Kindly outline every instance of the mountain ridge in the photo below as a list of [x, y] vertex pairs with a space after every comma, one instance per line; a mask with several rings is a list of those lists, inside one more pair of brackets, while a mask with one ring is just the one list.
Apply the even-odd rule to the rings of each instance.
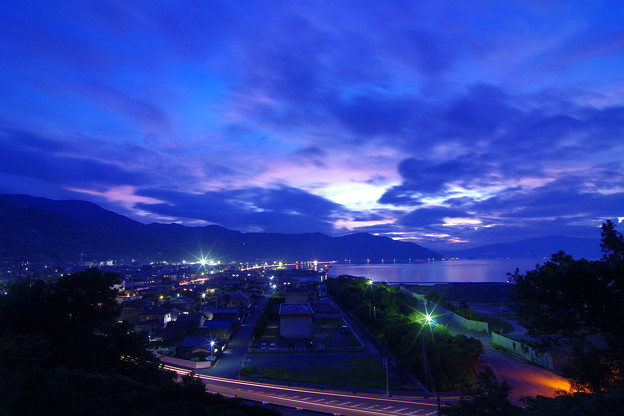
[[217, 257], [225, 261], [330, 260], [360, 262], [396, 259], [400, 261], [450, 257], [490, 259], [501, 258], [547, 258], [561, 250], [573, 256], [594, 259], [600, 258], [600, 240], [560, 236], [550, 236], [521, 240], [516, 242], [493, 244], [460, 250], [432, 250], [414, 243], [358, 232], [334, 238], [317, 232], [295, 234], [275, 233], [245, 233], [215, 225], [190, 227], [174, 223], [170, 224], [157, 223], [143, 224], [87, 201], [75, 200], [54, 200], [22, 194], [0, 195], [0, 258], [24, 257], [44, 260], [77, 261], [81, 258], [135, 258], [145, 261], [184, 259], [194, 260], [199, 257]]
[[549, 257], [559, 251], [564, 251], [565, 253], [577, 258], [599, 259], [601, 255], [600, 240], [556, 235], [525, 239], [509, 243], [502, 243], [492, 244], [461, 250], [437, 250], [447, 257], [476, 258], [532, 258]]
[[217, 257], [223, 261], [324, 260], [348, 260], [361, 263], [367, 259], [380, 260], [384, 258], [401, 257], [418, 259], [441, 258], [440, 254], [416, 244], [397, 241], [384, 237], [361, 233], [340, 237], [333, 237], [318, 233], [292, 234], [270, 233], [244, 233], [214, 225], [199, 227], [189, 227], [177, 224], [142, 224], [86, 201], [73, 200], [61, 201], [23, 195], [0, 195], [0, 258], [22, 257], [45, 261], [76, 261], [80, 258], [135, 258], [143, 260], [196, 260], [201, 257]]

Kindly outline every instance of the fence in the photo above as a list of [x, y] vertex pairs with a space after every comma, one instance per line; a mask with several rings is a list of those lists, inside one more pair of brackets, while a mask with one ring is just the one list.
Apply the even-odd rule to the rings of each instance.
[[212, 361], [194, 361], [186, 360], [178, 358], [166, 356], [159, 356], [162, 363], [170, 364], [179, 366], [191, 369], [201, 369], [210, 368], [212, 365]]
[[492, 338], [492, 344], [499, 346], [519, 356], [540, 366], [548, 369], [552, 371], [554, 370], [553, 359], [549, 353], [541, 353], [530, 346], [517, 341], [492, 332], [491, 334]]
[[435, 310], [428, 309], [428, 300], [424, 295], [413, 292], [403, 287], [401, 289], [406, 293], [414, 297], [423, 302], [425, 309], [430, 311], [435, 315], [446, 315], [453, 321], [463, 328], [471, 331], [489, 333], [489, 326], [487, 322], [473, 320], [467, 319], [450, 310], [439, 305], [435, 305]]

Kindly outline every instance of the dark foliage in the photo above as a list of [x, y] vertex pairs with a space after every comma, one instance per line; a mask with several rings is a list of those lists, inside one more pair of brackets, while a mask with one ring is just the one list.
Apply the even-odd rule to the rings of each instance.
[[599, 393], [622, 391], [624, 368], [624, 310], [621, 303], [624, 292], [624, 240], [611, 221], [602, 226], [602, 243], [603, 257], [600, 261], [576, 260], [562, 252], [553, 255], [550, 261], [523, 275], [516, 272], [513, 278], [515, 283], [512, 298], [515, 303], [515, 309], [529, 334], [539, 339], [543, 347], [553, 344], [567, 346], [574, 358], [574, 363], [566, 372], [578, 390]]
[[418, 307], [418, 300], [385, 284], [370, 284], [366, 279], [341, 276], [328, 282], [328, 287], [332, 297], [342, 304], [384, 344], [400, 362], [401, 365], [427, 384], [426, 367], [430, 370], [434, 385], [426, 386], [434, 390], [453, 390], [474, 382], [474, 364], [484, 349], [479, 340], [463, 336], [455, 336], [443, 327], [429, 325], [423, 322], [423, 316]]
[[440, 414], [447, 416], [480, 416], [484, 415], [493, 416], [515, 416], [521, 414], [521, 409], [510, 402], [508, 398], [511, 388], [507, 382], [497, 382], [491, 370], [479, 373], [478, 378], [478, 382], [476, 386], [463, 392], [465, 396], [457, 405], [449, 407], [442, 408]]
[[51, 283], [18, 281], [10, 286], [6, 295], [0, 296], [0, 414], [15, 415], [164, 415], [276, 415], [272, 410], [244, 405], [237, 401], [206, 393], [204, 386], [198, 378], [186, 377], [178, 382], [175, 374], [161, 369], [158, 360], [146, 349], [147, 339], [133, 332], [126, 323], [118, 321], [119, 311], [113, 286], [117, 281], [117, 275], [90, 269], [80, 273], [64, 276]]

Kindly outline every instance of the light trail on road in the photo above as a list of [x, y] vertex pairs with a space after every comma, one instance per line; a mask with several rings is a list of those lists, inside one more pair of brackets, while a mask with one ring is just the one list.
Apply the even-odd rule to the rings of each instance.
[[[325, 390], [320, 390], [262, 383], [195, 374], [192, 370], [168, 365], [164, 365], [165, 369], [173, 371], [180, 375], [185, 375], [192, 373], [204, 382], [208, 391], [230, 397], [235, 397], [267, 404], [279, 405], [300, 410], [307, 410], [330, 413], [337, 415], [365, 416], [374, 415], [400, 415], [421, 416], [437, 414], [437, 402], [435, 398], [414, 397], [410, 396], [400, 397], [388, 397], [364, 393], [348, 394], [344, 392]], [[459, 400], [458, 397], [444, 397], [444, 402]]]

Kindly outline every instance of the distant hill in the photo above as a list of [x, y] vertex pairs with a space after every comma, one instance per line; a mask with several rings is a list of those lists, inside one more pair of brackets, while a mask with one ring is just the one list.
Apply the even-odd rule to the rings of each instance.
[[528, 239], [512, 243], [505, 243], [488, 245], [462, 250], [448, 251], [450, 250], [440, 250], [440, 253], [448, 257], [473, 258], [550, 258], [552, 254], [562, 251], [577, 258], [597, 259], [601, 257], [600, 241], [597, 239], [588, 239], [560, 236], [549, 236], [545, 237]]
[[0, 195], [0, 258], [9, 259], [25, 257], [33, 261], [63, 261], [76, 262], [80, 260], [134, 258], [142, 261], [194, 259], [202, 255], [225, 261], [302, 261], [315, 259], [324, 261], [349, 259], [353, 262], [364, 262], [367, 258], [376, 263], [383, 259], [416, 259], [442, 258], [440, 254], [413, 243], [396, 241], [389, 238], [360, 233], [339, 237], [332, 237], [319, 233], [299, 234], [243, 233], [226, 229], [220, 226], [188, 227], [177, 224], [142, 224], [88, 202], [73, 200], [59, 201], [25, 195]]

